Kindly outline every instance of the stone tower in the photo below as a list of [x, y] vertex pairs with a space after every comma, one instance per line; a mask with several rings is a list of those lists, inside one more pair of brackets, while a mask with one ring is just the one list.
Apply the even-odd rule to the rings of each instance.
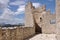
[[32, 15], [33, 9], [33, 7], [31, 2], [28, 2], [28, 3], [25, 8], [25, 26], [28, 27], [33, 27], [34, 23], [33, 18], [33, 13]]
[[56, 0], [56, 27], [57, 39], [60, 40], [60, 0]]
[[56, 0], [56, 12], [57, 24], [59, 22], [60, 18], [60, 0]]

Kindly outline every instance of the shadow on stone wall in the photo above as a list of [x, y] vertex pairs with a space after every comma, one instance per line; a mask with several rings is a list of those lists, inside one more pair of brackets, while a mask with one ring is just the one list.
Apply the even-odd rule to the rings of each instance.
[[40, 26], [36, 23], [35, 24], [35, 30], [36, 34], [42, 33], [42, 30]]

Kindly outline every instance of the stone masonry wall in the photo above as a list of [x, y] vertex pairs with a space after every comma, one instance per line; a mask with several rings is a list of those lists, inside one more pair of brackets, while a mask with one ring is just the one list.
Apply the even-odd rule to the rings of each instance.
[[60, 0], [56, 0], [56, 28], [57, 40], [60, 40]]
[[48, 34], [56, 33], [56, 22], [55, 24], [51, 24], [50, 21], [54, 19], [56, 19], [55, 14], [53, 15], [51, 14], [49, 10], [48, 10], [45, 15], [44, 14], [43, 21], [44, 21], [42, 27], [42, 33], [50, 33]]
[[0, 28], [0, 40], [23, 40], [35, 34], [35, 27], [23, 27], [25, 28], [21, 27], [18, 27], [14, 29], [4, 29]]

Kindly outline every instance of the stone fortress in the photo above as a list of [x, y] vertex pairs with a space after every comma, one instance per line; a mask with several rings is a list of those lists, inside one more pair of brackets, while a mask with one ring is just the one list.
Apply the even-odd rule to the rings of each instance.
[[46, 6], [44, 5], [40, 7], [36, 8], [33, 6], [31, 2], [28, 2], [26, 6], [25, 7], [25, 26], [21, 26], [9, 27], [2, 27], [4, 28], [0, 27], [0, 40], [24, 40], [28, 38], [37, 34], [56, 34], [56, 39], [59, 40], [60, 40], [60, 13], [59, 15], [60, 11], [60, 0], [56, 0], [56, 13], [52, 14], [51, 14], [50, 10], [47, 10], [46, 12]]

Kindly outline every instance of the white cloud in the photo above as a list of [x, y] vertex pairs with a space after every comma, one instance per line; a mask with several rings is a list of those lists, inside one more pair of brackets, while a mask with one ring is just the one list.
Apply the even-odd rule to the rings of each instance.
[[4, 9], [8, 7], [9, 0], [0, 0], [0, 8], [3, 12], [4, 10]]
[[12, 18], [13, 12], [7, 8], [6, 7], [3, 13], [0, 17], [1, 18], [7, 18], [11, 16]]
[[42, 5], [39, 3], [33, 3], [33, 7], [34, 5], [36, 9], [38, 7]]
[[[0, 22], [3, 22], [12, 24], [23, 23], [24, 22], [23, 18], [21, 19], [14, 17], [17, 15], [21, 14], [22, 11], [25, 11], [25, 4], [24, 6], [25, 2], [21, 0], [18, 0], [14, 2], [10, 2], [10, 5], [14, 5], [19, 6], [19, 7], [16, 12], [14, 12], [7, 8], [8, 6], [8, 4], [9, 0], [0, 0], [1, 5], [0, 3], [1, 6], [2, 4], [2, 7], [0, 7], [1, 8], [4, 10], [2, 15], [0, 17]], [[33, 6], [38, 7], [42, 4], [39, 3], [33, 3]]]
[[[23, 23], [24, 21], [22, 17], [22, 19], [18, 18], [15, 18], [16, 15], [15, 14], [17, 13], [10, 10], [11, 9], [5, 8], [3, 13], [0, 17], [0, 23], [5, 23], [14, 24]], [[18, 11], [16, 12], [18, 13], [20, 12]]]
[[21, 12], [25, 11], [25, 5], [21, 5], [23, 6], [19, 6], [19, 9], [18, 7], [17, 12], [15, 12], [16, 15], [21, 14], [23, 14]]
[[5, 4], [6, 4], [10, 1], [8, 0], [0, 0], [0, 3]]
[[[14, 17], [17, 15], [21, 14], [22, 11], [25, 11], [25, 4], [24, 6], [25, 2], [21, 0], [18, 0], [14, 2], [10, 2], [10, 5], [14, 5], [19, 6], [19, 7], [16, 12], [11, 11], [9, 8], [7, 8], [9, 5], [8, 6], [9, 0], [0, 0], [0, 6], [1, 4], [0, 8], [4, 10], [2, 15], [0, 17], [0, 22], [8, 23], [13, 24], [23, 23], [24, 21], [22, 17], [22, 19]], [[33, 6], [38, 7], [42, 4], [39, 3], [33, 3]]]
[[11, 19], [13, 18], [6, 19], [2, 18], [0, 18], [0, 23], [12, 24], [13, 24], [23, 23], [25, 21], [23, 19], [15, 18]]
[[12, 2], [11, 1], [10, 5], [21, 5], [25, 4], [25, 2], [20, 0], [16, 0], [18, 1]]
[[23, 13], [20, 13], [25, 11], [25, 5], [20, 5], [16, 12], [14, 12], [10, 10], [11, 13], [9, 14], [17, 15], [21, 14]]
[[0, 5], [3, 7], [7, 7], [9, 2], [9, 0], [0, 0]]
[[0, 3], [0, 9], [4, 9], [6, 6], [4, 4]]
[[[18, 9], [17, 8], [17, 12], [15, 12], [16, 15], [21, 14], [22, 11], [25, 11], [25, 5], [20, 5]], [[33, 3], [32, 2], [33, 6], [38, 7], [42, 4], [38, 3]]]
[[14, 11], [15, 14], [13, 15], [17, 15], [22, 14], [21, 12], [25, 11], [25, 1], [23, 0], [16, 0], [15, 2], [11, 2], [8, 4], [13, 5], [19, 6], [19, 7], [15, 13]]
[[15, 18], [16, 15], [13, 13], [15, 12], [13, 12], [7, 8], [6, 8], [3, 13], [0, 17], [0, 22], [2, 22], [6, 23], [13, 24], [23, 23], [23, 17], [22, 19], [18, 18]]
[[14, 14], [18, 14], [17, 15], [20, 14], [21, 11], [24, 11], [24, 7], [26, 6], [22, 6], [20, 5], [24, 3], [21, 3], [24, 1], [19, 2], [21, 1], [17, 1], [14, 3], [17, 3], [15, 4], [20, 6], [17, 10], [17, 12], [15, 12], [11, 11], [8, 7], [7, 9], [9, 1], [10, 0], [0, 0], [0, 8], [4, 10], [1, 16], [0, 17], [0, 23], [5, 23], [14, 24], [23, 23], [24, 22], [23, 18], [21, 19], [22, 18], [18, 18], [14, 17], [17, 16]]

